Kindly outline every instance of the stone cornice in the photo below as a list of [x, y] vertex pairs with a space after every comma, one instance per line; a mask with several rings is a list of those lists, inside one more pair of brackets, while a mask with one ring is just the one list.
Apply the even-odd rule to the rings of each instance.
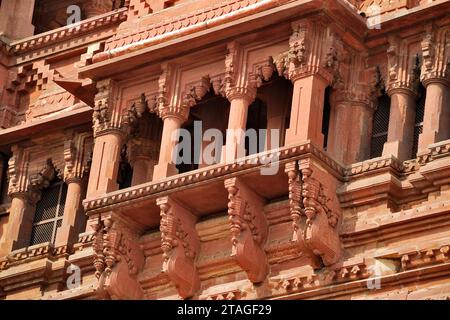
[[126, 20], [127, 14], [127, 8], [122, 8], [117, 10], [85, 20], [73, 25], [60, 28], [31, 37], [10, 43], [10, 47], [12, 52], [17, 54], [47, 46], [56, 42], [64, 41], [73, 37], [87, 33], [94, 29], [101, 28], [116, 24]]
[[228, 0], [218, 4], [214, 5], [184, 16], [178, 17], [145, 27], [138, 31], [131, 34], [126, 34], [121, 37], [111, 39], [106, 45], [106, 51], [95, 55], [93, 59], [94, 63], [107, 60], [121, 55], [177, 37], [199, 31], [212, 26], [226, 23], [273, 7], [289, 1], [290, 0], [254, 0], [250, 1], [240, 0]]

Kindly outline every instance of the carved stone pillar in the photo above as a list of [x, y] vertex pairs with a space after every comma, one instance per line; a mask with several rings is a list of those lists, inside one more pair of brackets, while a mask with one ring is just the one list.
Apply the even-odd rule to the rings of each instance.
[[89, 133], [82, 133], [69, 138], [65, 145], [64, 155], [65, 161], [64, 179], [67, 186], [67, 193], [63, 216], [62, 224], [57, 233], [55, 243], [56, 247], [71, 245], [78, 241], [78, 234], [83, 231], [85, 217], [82, 205], [82, 201], [86, 192], [86, 179], [89, 169], [87, 166], [87, 160], [86, 140], [91, 137]]
[[230, 107], [229, 120], [227, 129], [226, 146], [222, 148], [221, 162], [232, 163], [238, 158], [245, 157], [245, 135], [249, 105], [253, 102], [256, 96], [256, 89], [249, 83], [245, 76], [246, 69], [242, 67], [244, 66], [241, 45], [236, 41], [228, 43], [227, 50], [228, 50], [225, 61], [225, 77], [223, 80], [222, 94], [230, 101]]
[[412, 155], [412, 149], [416, 109], [417, 87], [419, 79], [418, 74], [419, 72], [417, 62], [413, 55], [410, 55], [407, 41], [394, 36], [389, 38], [388, 59], [388, 80], [387, 93], [391, 98], [390, 115], [389, 120], [388, 137], [383, 150], [383, 156], [394, 156], [402, 161], [410, 159]]
[[415, 113], [417, 95], [416, 93], [406, 88], [396, 88], [387, 91], [391, 99], [389, 123], [388, 137], [383, 149], [383, 156], [387, 156], [391, 155], [403, 161], [411, 158], [414, 130], [416, 111]]
[[186, 121], [186, 118], [180, 114], [176, 113], [169, 113], [169, 112], [162, 115], [163, 121], [164, 121], [159, 160], [158, 165], [155, 166], [153, 176], [154, 180], [158, 180], [163, 179], [170, 176], [178, 173], [174, 159], [174, 153], [177, 142], [177, 131], [181, 128], [182, 124]]
[[29, 194], [24, 192], [18, 192], [16, 193], [11, 193], [10, 196], [12, 200], [9, 214], [7, 229], [3, 236], [1, 245], [0, 246], [0, 256], [5, 256], [14, 250], [28, 246], [34, 217], [34, 206], [36, 202], [31, 200]]
[[323, 146], [324, 142], [322, 127], [324, 100], [325, 90], [332, 82], [334, 76], [338, 69], [338, 52], [341, 45], [339, 40], [326, 28], [326, 24], [321, 19], [313, 20], [307, 19], [292, 24], [293, 32], [289, 42], [290, 47], [289, 52], [275, 61], [279, 74], [287, 76], [294, 84], [290, 121], [290, 125], [286, 132], [285, 145], [291, 145], [298, 144], [305, 141], [310, 140], [317, 146]]
[[198, 235], [195, 228], [197, 217], [192, 214], [188, 209], [170, 197], [157, 198], [157, 204], [161, 210], [161, 224], [160, 224], [163, 255], [164, 259], [162, 269], [168, 276], [175, 285], [179, 294], [183, 299], [191, 297], [200, 289], [200, 281], [196, 266], [196, 259], [200, 246]]
[[250, 281], [254, 283], [260, 283], [264, 281], [268, 275], [269, 269], [267, 257], [264, 248], [267, 239], [268, 231], [268, 224], [265, 216], [264, 209], [265, 200], [248, 187], [239, 178], [225, 179], [225, 186], [229, 193], [228, 214], [231, 225], [232, 245], [232, 255], [236, 260], [239, 265], [247, 274]]
[[3, 0], [0, 9], [0, 33], [12, 40], [16, 40], [28, 37], [33, 35], [35, 27], [32, 23], [33, 16], [35, 5], [35, 0]]
[[338, 92], [332, 100], [332, 104], [330, 116], [330, 122], [328, 138], [328, 145], [327, 152], [332, 155], [334, 160], [346, 165], [362, 161], [369, 158], [370, 154], [370, 148], [372, 127], [374, 110], [367, 100], [363, 101], [359, 101], [346, 95], [342, 96]]
[[163, 72], [159, 80], [159, 95], [157, 99], [157, 106], [159, 115], [163, 121], [163, 130], [158, 165], [154, 166], [153, 180], [160, 180], [178, 173], [175, 162], [175, 148], [178, 142], [178, 131], [182, 125], [188, 118], [190, 105], [188, 100], [178, 98], [175, 92], [177, 67], [171, 64], [167, 63], [163, 65]]
[[94, 146], [92, 162], [87, 192], [87, 197], [92, 197], [107, 193], [118, 189], [117, 178], [120, 160], [120, 155], [124, 140], [125, 135], [118, 112], [114, 108], [114, 96], [116, 93], [116, 83], [110, 79], [97, 82], [98, 93], [95, 98], [95, 106], [93, 115], [94, 131]]
[[437, 30], [431, 26], [427, 26], [427, 31], [421, 44], [424, 62], [422, 68], [421, 80], [426, 89], [425, 114], [424, 112], [423, 132], [420, 136], [418, 150], [425, 150], [428, 145], [450, 138], [450, 63], [446, 62], [450, 54], [449, 50], [448, 36], [445, 30]]
[[245, 135], [248, 112], [248, 108], [255, 98], [255, 94], [244, 88], [236, 88], [226, 96], [230, 102], [230, 109], [229, 120], [227, 130], [226, 146], [224, 146], [222, 153], [222, 162], [232, 162], [241, 157], [245, 157]]
[[46, 188], [55, 179], [57, 172], [53, 164], [51, 159], [48, 159], [43, 169], [35, 175], [30, 176], [23, 170], [25, 163], [29, 161], [29, 154], [17, 146], [13, 146], [13, 155], [10, 160], [8, 172], [10, 179], [10, 183], [8, 193], [12, 200], [7, 231], [0, 246], [3, 253], [8, 254], [13, 250], [23, 248], [29, 246], [35, 213], [35, 208], [36, 204], [40, 199], [42, 189]]
[[153, 180], [153, 174], [154, 168], [157, 163], [157, 159], [159, 154], [159, 145], [160, 141], [150, 141], [144, 138], [134, 139], [129, 142], [128, 149], [128, 156], [129, 162], [133, 169], [132, 186], [142, 184]]
[[56, 247], [66, 246], [75, 243], [78, 239], [78, 235], [80, 232], [80, 230], [76, 228], [81, 224], [81, 216], [79, 216], [83, 214], [82, 204], [81, 204], [84, 185], [82, 179], [78, 178], [71, 178], [65, 180], [67, 187], [67, 195], [65, 204], [62, 224], [60, 228], [58, 228], [55, 244]]
[[143, 269], [145, 262], [145, 258], [139, 244], [139, 238], [142, 232], [141, 226], [137, 225], [132, 221], [125, 218], [114, 213], [109, 213], [98, 217], [97, 223], [93, 226], [96, 232], [93, 240], [95, 274], [98, 280], [98, 285], [96, 292], [99, 298], [135, 300], [140, 300], [144, 298], [144, 293], [137, 279], [138, 275]]
[[425, 111], [424, 115], [423, 132], [420, 136], [419, 141], [419, 146], [418, 150], [425, 150], [428, 145], [445, 140], [450, 138], [450, 80], [442, 78], [431, 78], [423, 81], [426, 91]]

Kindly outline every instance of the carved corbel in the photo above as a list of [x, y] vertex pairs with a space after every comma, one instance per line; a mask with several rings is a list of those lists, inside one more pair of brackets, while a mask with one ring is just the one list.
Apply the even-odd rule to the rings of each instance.
[[391, 94], [394, 89], [406, 89], [416, 95], [417, 95], [418, 84], [420, 83], [419, 74], [420, 76], [420, 62], [417, 55], [412, 55], [409, 51], [408, 43], [406, 41], [394, 36], [388, 37], [389, 46], [387, 50], [388, 64], [387, 89], [388, 94]]
[[181, 119], [183, 121], [187, 119], [189, 112], [189, 105], [185, 103], [184, 97], [180, 99], [178, 94], [175, 93], [177, 77], [177, 75], [180, 71], [178, 66], [170, 63], [165, 63], [161, 66], [163, 71], [159, 79], [159, 88], [157, 97], [156, 102], [156, 107], [157, 113], [163, 120], [168, 117], [173, 117]]
[[163, 256], [164, 259], [162, 269], [168, 276], [175, 285], [180, 296], [185, 299], [193, 296], [200, 288], [200, 281], [196, 265], [196, 258], [199, 251], [200, 244], [197, 232], [196, 233], [195, 225], [197, 218], [187, 209], [170, 197], [157, 198], [157, 204], [161, 210], [161, 221], [160, 225]]
[[340, 260], [341, 256], [341, 244], [337, 228], [341, 216], [339, 205], [335, 197], [329, 198], [328, 193], [325, 187], [320, 181], [313, 177], [313, 168], [309, 161], [301, 161], [301, 163], [293, 162], [287, 164], [285, 170], [289, 178], [289, 199], [293, 230], [293, 240], [299, 247], [302, 253], [313, 258], [312, 263], [314, 267], [318, 267], [320, 264], [317, 258], [320, 257], [324, 265], [328, 266], [334, 264]]
[[117, 86], [116, 82], [111, 79], [106, 79], [98, 82], [97, 85], [98, 92], [95, 96], [95, 100], [93, 112], [93, 125], [94, 137], [108, 130], [122, 130], [121, 117], [116, 116], [116, 113], [114, 100], [114, 96], [117, 90]]
[[272, 57], [269, 57], [267, 60], [257, 63], [253, 66], [253, 70], [250, 74], [250, 82], [253, 86], [253, 87], [257, 88], [261, 87], [263, 83], [268, 81], [271, 79], [276, 68]]
[[267, 239], [268, 231], [268, 224], [264, 212], [264, 199], [258, 195], [237, 178], [234, 178], [225, 180], [225, 186], [229, 194], [228, 211], [229, 218], [231, 225], [230, 229], [232, 237], [232, 255], [240, 266], [247, 274], [250, 281], [254, 283], [260, 283], [264, 281], [268, 275], [269, 269], [268, 260], [264, 248]]
[[143, 291], [137, 279], [138, 274], [142, 271], [145, 261], [144, 256], [139, 244], [140, 227], [133, 226], [132, 221], [126, 221], [114, 214], [110, 214], [99, 218], [97, 224], [94, 225], [95, 233], [93, 242], [95, 274], [98, 280], [97, 293], [99, 297], [111, 299], [129, 299], [134, 300], [143, 299], [144, 295]]
[[65, 164], [64, 171], [64, 181], [68, 183], [73, 180], [79, 181], [88, 176], [89, 169], [89, 159], [87, 147], [87, 142], [91, 137], [90, 133], [74, 133], [70, 136], [69, 136], [64, 145], [64, 160]]
[[256, 87], [252, 84], [248, 74], [243, 70], [243, 50], [238, 42], [234, 41], [228, 44], [227, 48], [227, 52], [225, 60], [225, 74], [222, 85], [221, 94], [230, 101], [241, 98], [247, 100], [248, 104], [252, 103], [256, 97]]

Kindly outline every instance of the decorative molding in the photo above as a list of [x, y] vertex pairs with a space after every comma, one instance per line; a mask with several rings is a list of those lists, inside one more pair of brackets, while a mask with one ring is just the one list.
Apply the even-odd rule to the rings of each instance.
[[97, 295], [100, 297], [108, 297], [114, 299], [142, 299], [144, 295], [139, 283], [137, 277], [144, 267], [145, 259], [139, 244], [139, 239], [141, 232], [140, 228], [132, 225], [131, 221], [120, 219], [115, 213], [99, 217], [96, 225], [94, 225], [95, 231], [93, 242], [93, 246], [95, 254], [94, 262], [95, 274], [98, 280]]
[[161, 235], [161, 246], [163, 253], [163, 264], [162, 269], [168, 276], [175, 285], [180, 296], [184, 299], [192, 297], [200, 288], [200, 281], [196, 265], [196, 259], [200, 248], [200, 244], [197, 232], [195, 226], [197, 219], [191, 212], [169, 196], [157, 199], [157, 204], [161, 210], [161, 221], [160, 225]]
[[231, 225], [230, 229], [232, 237], [232, 255], [240, 266], [247, 274], [250, 281], [254, 283], [262, 283], [266, 278], [269, 271], [268, 259], [264, 247], [267, 239], [268, 231], [268, 223], [264, 211], [265, 200], [249, 188], [238, 178], [225, 179], [225, 186], [228, 191], [228, 213]]
[[83, 34], [91, 32], [93, 30], [106, 27], [117, 24], [126, 20], [127, 12], [126, 8], [121, 8], [121, 9], [88, 19], [82, 21], [77, 24], [63, 27], [40, 34], [30, 38], [13, 42], [10, 45], [12, 52], [18, 54], [33, 50], [66, 40], [71, 39], [75, 36], [79, 36]]

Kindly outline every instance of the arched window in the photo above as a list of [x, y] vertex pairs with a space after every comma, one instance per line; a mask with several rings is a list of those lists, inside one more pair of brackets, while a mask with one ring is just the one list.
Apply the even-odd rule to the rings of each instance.
[[383, 91], [382, 95], [378, 99], [378, 103], [377, 108], [374, 114], [371, 144], [370, 154], [370, 158], [373, 158], [382, 156], [384, 145], [387, 141], [388, 133], [390, 112], [390, 108], [391, 100], [387, 93]]
[[42, 190], [41, 199], [36, 206], [36, 210], [32, 228], [30, 245], [34, 245], [48, 242], [53, 243], [55, 242], [57, 229], [61, 227], [66, 199], [67, 193], [67, 185], [63, 181], [57, 180], [48, 187]]

